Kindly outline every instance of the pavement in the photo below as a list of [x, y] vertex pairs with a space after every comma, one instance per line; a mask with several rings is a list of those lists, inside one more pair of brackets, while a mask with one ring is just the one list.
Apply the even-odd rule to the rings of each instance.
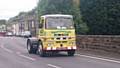
[[[0, 37], [0, 68], [120, 68], [120, 61], [118, 56], [118, 58], [110, 56], [108, 56], [98, 53], [100, 52], [95, 52], [97, 53], [82, 50], [81, 52], [77, 52], [74, 57], [67, 56], [66, 53], [61, 53], [57, 55], [49, 57], [40, 57], [39, 55], [33, 54], [29, 54], [26, 48], [26, 40], [25, 38], [13, 37]], [[115, 56], [117, 56], [116, 54]]]

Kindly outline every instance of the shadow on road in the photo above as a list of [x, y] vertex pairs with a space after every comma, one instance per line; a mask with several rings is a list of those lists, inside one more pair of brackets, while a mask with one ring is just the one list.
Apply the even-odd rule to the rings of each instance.
[[[59, 53], [55, 54], [48, 54], [44, 57], [42, 58], [49, 58], [62, 57], [75, 57], [73, 56], [68, 56], [67, 53]], [[23, 54], [27, 55], [31, 56], [29, 55], [33, 56], [37, 56], [41, 57], [37, 54], [33, 54], [23, 53]]]

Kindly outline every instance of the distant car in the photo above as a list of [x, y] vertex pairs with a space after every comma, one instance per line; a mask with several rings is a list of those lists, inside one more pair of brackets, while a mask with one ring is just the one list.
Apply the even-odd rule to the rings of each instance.
[[31, 32], [29, 31], [25, 31], [24, 33], [24, 37], [28, 37], [26, 38], [31, 37]]
[[13, 36], [13, 33], [12, 32], [8, 32], [7, 31], [6, 36]]
[[29, 31], [25, 31], [21, 33], [21, 36], [26, 38], [31, 37], [31, 32]]
[[5, 36], [6, 34], [6, 32], [0, 32], [0, 36]]

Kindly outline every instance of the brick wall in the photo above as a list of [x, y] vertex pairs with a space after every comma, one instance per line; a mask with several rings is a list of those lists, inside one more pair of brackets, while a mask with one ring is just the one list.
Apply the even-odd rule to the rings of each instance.
[[77, 37], [77, 43], [78, 49], [85, 49], [98, 50], [102, 50], [112, 52], [116, 52], [120, 53], [120, 36], [115, 36], [117, 35], [112, 36], [106, 35], [80, 35], [78, 36]]

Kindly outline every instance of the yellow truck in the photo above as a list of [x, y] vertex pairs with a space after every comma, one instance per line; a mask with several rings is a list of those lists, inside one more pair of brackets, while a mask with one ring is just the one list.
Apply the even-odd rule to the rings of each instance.
[[73, 17], [72, 15], [54, 14], [50, 14], [48, 15], [44, 15], [40, 17], [40, 21], [37, 29], [35, 30], [37, 30], [36, 37], [32, 37], [27, 39], [27, 49], [29, 53], [36, 53], [43, 57], [44, 56], [46, 56], [49, 52], [50, 54], [57, 53], [63, 51], [67, 52], [68, 54], [68, 56], [74, 56], [75, 52], [76, 48], [77, 50], [76, 43], [76, 37], [75, 30], [74, 26]]

